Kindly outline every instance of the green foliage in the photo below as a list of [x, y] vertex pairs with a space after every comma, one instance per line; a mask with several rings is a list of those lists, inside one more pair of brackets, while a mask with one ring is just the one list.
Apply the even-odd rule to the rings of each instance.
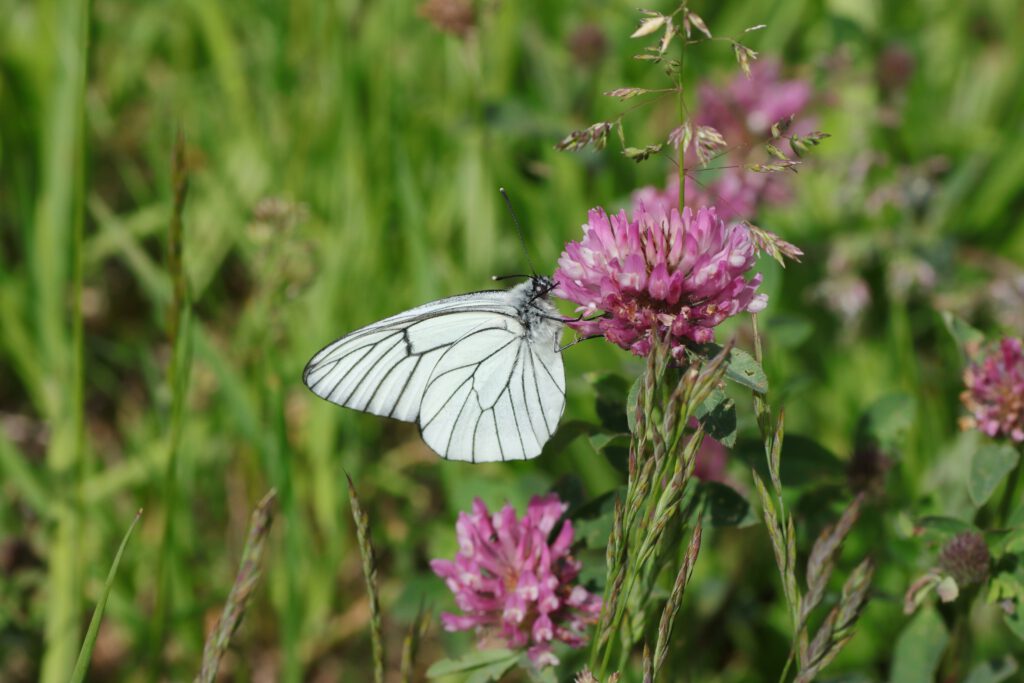
[[101, 593], [95, 608], [73, 671], [70, 679], [72, 683], [82, 683], [86, 678], [88, 672], [89, 664], [96, 646], [96, 642], [105, 609], [121, 560], [125, 548], [142, 514], [141, 509], [136, 515], [125, 534], [115, 555]]
[[998, 445], [994, 444], [987, 444], [976, 451], [971, 461], [970, 476], [968, 483], [968, 490], [972, 501], [979, 507], [985, 504], [1003, 481], [1016, 467], [1020, 459], [1020, 455], [1016, 449], [1007, 444]]
[[[475, 26], [464, 39], [438, 31], [418, 11], [419, 2], [141, 3], [124, 0], [0, 0], [0, 500], [0, 680], [66, 682], [82, 646], [86, 600], [99, 596], [107, 564], [132, 510], [147, 507], [110, 587], [90, 674], [96, 680], [192, 679], [200, 665], [208, 620], [220, 612], [236, 577], [249, 511], [268, 487], [279, 490], [279, 515], [266, 546], [264, 578], [222, 664], [222, 676], [296, 681], [318, 676], [372, 680], [371, 614], [341, 466], [353, 474], [377, 544], [383, 641], [397, 645], [416, 625], [421, 602], [434, 626], [416, 640], [420, 663], [472, 651], [471, 639], [436, 628], [436, 612], [454, 607], [426, 560], [454, 553], [453, 523], [475, 497], [518, 505], [571, 476], [595, 512], [576, 519], [586, 580], [601, 590], [615, 494], [622, 494], [628, 468], [622, 434], [635, 427], [637, 359], [596, 339], [566, 350], [568, 406], [558, 432], [538, 461], [491, 468], [437, 462], [411, 427], [322, 405], [300, 385], [301, 368], [317, 348], [353, 328], [439, 296], [490, 287], [489, 276], [527, 268], [496, 187], [507, 186], [521, 214], [532, 259], [547, 274], [593, 205], [627, 205], [631, 191], [676, 172], [665, 139], [680, 106], [694, 110], [699, 88], [688, 88], [682, 102], [662, 92], [666, 76], [721, 83], [758, 59], [782, 58], [784, 70], [816, 86], [815, 125], [832, 136], [822, 144], [810, 131], [779, 131], [803, 157], [791, 182], [792, 202], [766, 208], [756, 221], [804, 249], [806, 257], [784, 269], [762, 258], [769, 307], [759, 316], [765, 343], [760, 368], [735, 351], [723, 400], [701, 414], [701, 428], [732, 446], [724, 478], [678, 521], [704, 510], [703, 546], [679, 605], [663, 670], [694, 680], [776, 681], [791, 634], [767, 534], [740, 508], [758, 500], [750, 465], [770, 489], [772, 479], [746, 398], [754, 388], [787, 411], [779, 474], [801, 582], [815, 538], [843, 512], [862, 443], [876, 444], [890, 465], [871, 469], [860, 519], [847, 536], [815, 618], [825, 619], [863, 554], [875, 557], [874, 594], [853, 637], [823, 675], [844, 680], [930, 681], [945, 673], [983, 683], [1010, 670], [1000, 656], [1024, 642], [1021, 509], [1002, 518], [1009, 452], [957, 431], [962, 363], [974, 342], [1021, 329], [1018, 281], [1024, 260], [1023, 46], [1018, 3], [1002, 0], [883, 3], [693, 3], [692, 40], [716, 37], [698, 51], [659, 54], [665, 23], [637, 41], [633, 7], [580, 3], [476, 2]], [[914, 616], [901, 615], [899, 598], [953, 534], [984, 530], [996, 556], [988, 583], [936, 611], [931, 593]], [[180, 262], [167, 251], [177, 191], [171, 156], [180, 127], [190, 192], [180, 211]], [[828, 298], [829, 284], [863, 281], [870, 301], [852, 316]], [[653, 604], [667, 604], [679, 574], [666, 571], [649, 582]], [[750, 350], [748, 321], [725, 324], [716, 339]], [[595, 58], [585, 59], [575, 33], [588, 25], [601, 36]], [[570, 680], [583, 661], [562, 650], [559, 680]], [[667, 544], [683, 549], [692, 539], [674, 523], [664, 531]], [[646, 91], [622, 103], [601, 94], [626, 85]], [[638, 165], [617, 151], [626, 136], [648, 161]], [[620, 117], [624, 109], [649, 100], [648, 116]], [[973, 607], [970, 638], [952, 622]], [[936, 274], [933, 284], [910, 277], [923, 262]], [[623, 680], [637, 680], [643, 664], [635, 653]], [[671, 49], [686, 33], [677, 15]], [[566, 143], [578, 156], [552, 149], [572, 129]], [[599, 370], [606, 384], [580, 379]]]
[[702, 482], [701, 487], [701, 495], [704, 501], [706, 517], [712, 526], [747, 526], [756, 523], [756, 518], [748, 501], [736, 490], [726, 485], [716, 482]]
[[934, 609], [926, 608], [919, 612], [900, 634], [895, 646], [889, 680], [892, 683], [930, 683], [935, 680], [940, 661], [949, 639], [948, 631], [941, 618]]
[[442, 679], [448, 681], [458, 681], [462, 683], [485, 683], [498, 680], [520, 660], [520, 653], [505, 649], [490, 649], [477, 652], [472, 652], [454, 660], [444, 659], [434, 663], [427, 671], [427, 677], [431, 679]]
[[964, 683], [1001, 683], [1011, 678], [1019, 669], [1017, 661], [1013, 656], [1008, 654], [1001, 658], [979, 663], [971, 669]]
[[[768, 379], [761, 365], [748, 353], [740, 349], [734, 347], [729, 350], [728, 364], [725, 375], [727, 379], [749, 389], [761, 394], [768, 393]], [[717, 355], [723, 348], [718, 344], [707, 344], [702, 347], [703, 352], [709, 355]]]
[[716, 389], [696, 410], [695, 416], [702, 426], [706, 434], [720, 442], [725, 446], [731, 448], [736, 445], [737, 433], [737, 415], [735, 402], [721, 389]]

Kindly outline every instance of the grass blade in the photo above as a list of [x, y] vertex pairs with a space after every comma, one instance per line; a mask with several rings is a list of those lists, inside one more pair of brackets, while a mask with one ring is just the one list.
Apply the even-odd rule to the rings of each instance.
[[374, 667], [374, 683], [384, 683], [384, 657], [382, 627], [377, 582], [377, 570], [374, 550], [370, 537], [368, 516], [361, 506], [351, 478], [346, 472], [351, 509], [356, 528], [358, 544], [360, 550], [370, 607], [371, 623], [371, 639]]
[[231, 638], [240, 623], [259, 581], [261, 573], [261, 562], [273, 518], [276, 491], [272, 488], [259, 502], [252, 514], [249, 531], [242, 555], [238, 572], [216, 626], [208, 637], [204, 645], [201, 669], [195, 680], [198, 683], [210, 683], [215, 680], [220, 661], [227, 649]]
[[400, 678], [400, 683], [410, 683], [414, 672], [415, 663], [420, 643], [430, 624], [430, 611], [425, 609], [422, 604], [404, 640], [401, 659]]
[[70, 679], [71, 683], [80, 683], [85, 680], [92, 654], [95, 645], [106, 604], [111, 589], [125, 548], [142, 514], [142, 509], [140, 509], [123, 537], [110, 569], [103, 589], [93, 613], [84, 641]]

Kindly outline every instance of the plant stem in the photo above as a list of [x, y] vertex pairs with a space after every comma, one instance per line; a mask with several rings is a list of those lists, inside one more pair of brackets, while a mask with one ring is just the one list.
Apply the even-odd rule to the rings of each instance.
[[1024, 443], [1018, 447], [1019, 453], [1018, 462], [1010, 474], [1006, 484], [999, 508], [999, 514], [998, 519], [1000, 528], [1005, 527], [1011, 512], [1011, 507], [1016, 497], [1016, 492], [1018, 488], [1024, 464]]
[[272, 488], [260, 501], [252, 514], [248, 534], [242, 553], [239, 568], [222, 612], [214, 629], [210, 632], [204, 645], [200, 672], [195, 679], [195, 683], [214, 683], [221, 660], [229, 646], [230, 641], [251, 601], [262, 574], [262, 558], [273, 519], [276, 491]]
[[778, 683], [783, 683], [787, 680], [789, 672], [795, 656], [795, 641], [791, 646], [785, 665], [779, 678]]
[[166, 380], [171, 393], [171, 409], [169, 425], [170, 442], [164, 479], [163, 501], [164, 505], [164, 522], [157, 574], [157, 593], [149, 645], [152, 676], [157, 676], [160, 669], [158, 665], [167, 626], [168, 613], [172, 600], [172, 560], [179, 533], [175, 526], [174, 516], [177, 512], [179, 466], [178, 462], [190, 363], [190, 307], [186, 276], [183, 265], [183, 211], [188, 189], [188, 173], [184, 136], [179, 129], [176, 138], [172, 158], [172, 209], [167, 236], [167, 267], [172, 286], [172, 299], [168, 317], [168, 338], [171, 348]]
[[[677, 84], [680, 126], [686, 124], [684, 88], [683, 87], [685, 59], [686, 40], [681, 41], [680, 56], [680, 63]], [[684, 145], [680, 143], [677, 150], [678, 158], [679, 206], [679, 212], [681, 217], [685, 204], [685, 150]]]
[[[42, 154], [42, 187], [35, 217], [35, 244], [31, 255], [35, 289], [38, 342], [46, 364], [47, 382], [54, 388], [71, 381], [70, 392], [50, 392], [44, 398], [46, 415], [53, 425], [53, 432], [45, 460], [56, 488], [57, 510], [48, 561], [47, 589], [49, 597], [45, 606], [44, 641], [39, 680], [45, 683], [63, 683], [70, 679], [76, 659], [82, 609], [80, 575], [80, 507], [76, 504], [85, 450], [84, 425], [84, 336], [81, 305], [83, 271], [82, 254], [85, 182], [85, 98], [89, 45], [89, 0], [69, 0], [60, 4], [48, 18], [59, 22], [54, 31], [54, 41], [69, 48], [55, 52], [53, 93], [46, 104], [47, 118]], [[68, 336], [67, 303], [69, 295], [71, 300], [70, 331]]]

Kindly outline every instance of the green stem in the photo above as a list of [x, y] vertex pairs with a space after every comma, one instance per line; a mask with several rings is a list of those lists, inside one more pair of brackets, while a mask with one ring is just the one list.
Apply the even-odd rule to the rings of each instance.
[[1018, 447], [1020, 453], [1017, 464], [1009, 475], [999, 507], [999, 514], [998, 519], [1000, 528], [1005, 527], [1011, 513], [1011, 507], [1016, 497], [1016, 492], [1020, 482], [1022, 471], [1024, 468], [1024, 443]]
[[790, 669], [794, 659], [795, 652], [792, 646], [787, 657], [786, 663], [779, 678], [778, 683], [783, 683], [787, 680]]
[[172, 286], [172, 297], [168, 320], [168, 334], [171, 350], [166, 380], [171, 392], [171, 410], [169, 424], [170, 443], [163, 483], [164, 522], [157, 574], [157, 592], [149, 644], [150, 669], [153, 681], [160, 673], [159, 661], [163, 650], [169, 610], [173, 600], [172, 561], [179, 534], [174, 517], [178, 510], [179, 454], [190, 363], [191, 348], [189, 343], [191, 316], [186, 276], [183, 265], [183, 211], [188, 189], [188, 174], [184, 136], [179, 129], [176, 139], [172, 159], [172, 211], [168, 228], [167, 267]]
[[[680, 125], [686, 124], [685, 107], [685, 101], [683, 85], [683, 72], [685, 61], [685, 55], [686, 41], [681, 41], [679, 73], [677, 83], [679, 115]], [[679, 209], [681, 216], [685, 205], [685, 149], [683, 144], [679, 144], [677, 152], [678, 158]]]
[[[60, 504], [48, 559], [47, 587], [49, 596], [46, 606], [44, 641], [39, 680], [45, 683], [63, 683], [70, 679], [75, 663], [82, 611], [79, 540], [81, 523], [77, 489], [85, 456], [84, 415], [84, 334], [81, 305], [83, 273], [82, 250], [84, 219], [85, 171], [85, 91], [89, 48], [88, 33], [90, 9], [88, 0], [68, 0], [52, 8], [46, 19], [57, 22], [55, 41], [72, 49], [56, 51], [53, 94], [48, 103], [48, 118], [43, 145], [43, 178], [35, 219], [35, 242], [32, 253], [40, 350], [47, 362], [48, 380], [55, 388], [70, 380], [71, 392], [48, 394], [45, 409], [54, 427], [46, 458]], [[67, 338], [66, 300], [71, 295], [70, 334]], [[63, 258], [70, 250], [70, 273], [65, 270]]]
[[977, 587], [972, 587], [964, 591], [953, 604], [949, 606], [953, 611], [952, 623], [950, 627], [950, 636], [940, 668], [942, 680], [961, 680], [963, 676], [963, 665], [971, 660], [972, 641], [969, 625], [969, 617], [971, 608], [978, 594]]

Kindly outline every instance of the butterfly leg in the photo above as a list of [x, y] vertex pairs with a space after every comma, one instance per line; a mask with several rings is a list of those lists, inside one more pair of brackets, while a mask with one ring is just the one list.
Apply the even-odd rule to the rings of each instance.
[[582, 313], [573, 318], [569, 318], [550, 316], [544, 314], [540, 314], [540, 317], [550, 320], [554, 320], [564, 324], [573, 323], [584, 321], [592, 321], [608, 316], [604, 313], [599, 314], [589, 317], [585, 317]]
[[581, 342], [591, 339], [602, 337], [604, 335], [592, 335], [585, 337], [578, 337], [573, 341], [565, 345], [556, 348], [556, 352], [560, 353], [569, 348]]

